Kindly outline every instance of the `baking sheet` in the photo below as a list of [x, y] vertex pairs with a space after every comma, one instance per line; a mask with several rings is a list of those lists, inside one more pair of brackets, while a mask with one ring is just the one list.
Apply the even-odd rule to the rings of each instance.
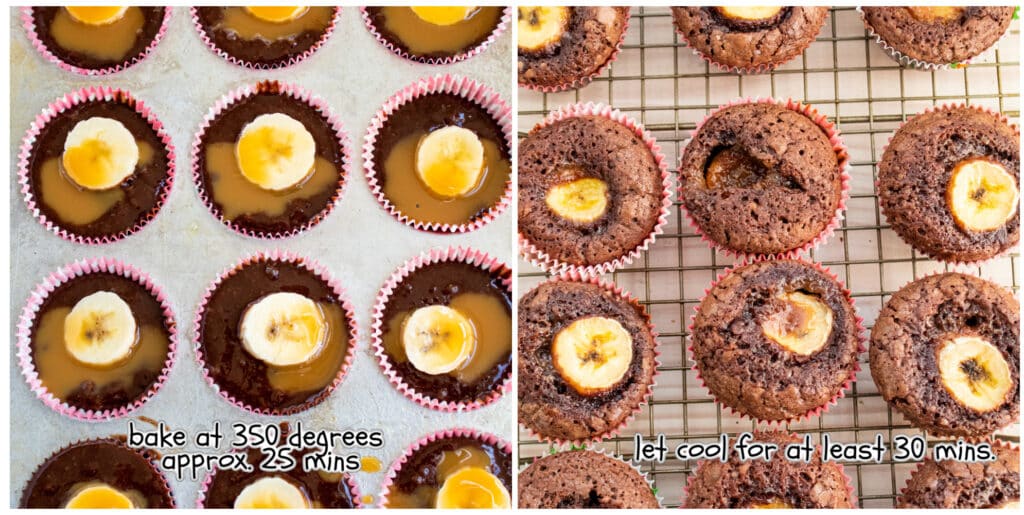
[[[622, 51], [610, 68], [581, 90], [545, 95], [520, 88], [518, 128], [521, 137], [550, 111], [568, 103], [593, 101], [610, 104], [646, 126], [659, 143], [673, 174], [695, 124], [719, 105], [741, 97], [793, 98], [809, 103], [838, 124], [851, 156], [851, 195], [843, 227], [811, 256], [844, 279], [869, 330], [888, 296], [910, 280], [951, 268], [917, 254], [889, 228], [874, 194], [875, 165], [894, 129], [907, 117], [935, 104], [963, 102], [999, 110], [1019, 124], [1020, 98], [1020, 26], [1015, 20], [1003, 40], [964, 69], [933, 72], [902, 69], [866, 34], [858, 13], [851, 7], [834, 7], [815, 43], [802, 55], [770, 74], [743, 76], [718, 71], [694, 55], [676, 35], [668, 7], [634, 7]], [[595, 446], [631, 458], [635, 433], [649, 436], [665, 433], [670, 450], [682, 442], [714, 442], [718, 434], [748, 431], [755, 426], [720, 408], [697, 380], [685, 347], [689, 342], [688, 326], [695, 307], [714, 278], [734, 261], [711, 250], [689, 227], [676, 202], [664, 231], [649, 251], [624, 269], [604, 276], [638, 297], [652, 315], [661, 345], [661, 366], [651, 403], [616, 438]], [[872, 382], [866, 352], [860, 356], [862, 369], [854, 386], [826, 415], [788, 426], [791, 430], [815, 436], [828, 432], [839, 442], [870, 442], [879, 432], [887, 444], [897, 434], [920, 434], [900, 414], [889, 409]], [[888, 454], [882, 464], [866, 463], [845, 466], [862, 507], [891, 507], [915, 463], [893, 463]], [[667, 506], [677, 506], [694, 462], [670, 459], [662, 464], [644, 464]], [[962, 268], [1017, 291], [1020, 280], [1019, 250], [986, 264]], [[550, 449], [521, 430], [519, 450], [522, 465]], [[546, 279], [540, 270], [520, 259], [519, 295]], [[1015, 442], [1020, 437], [1019, 423], [1000, 432]]]
[[[231, 422], [299, 421], [318, 429], [383, 429], [386, 445], [379, 450], [351, 449], [356, 453], [377, 456], [385, 466], [384, 472], [353, 474], [362, 493], [377, 496], [387, 466], [418, 438], [434, 431], [457, 426], [486, 430], [511, 441], [515, 435], [514, 396], [508, 395], [492, 405], [469, 413], [447, 414], [425, 409], [402, 396], [383, 376], [369, 346], [371, 308], [378, 289], [401, 263], [427, 249], [464, 244], [487, 252], [512, 265], [514, 258], [514, 214], [506, 213], [482, 229], [466, 235], [433, 235], [413, 230], [390, 217], [372, 198], [362, 170], [361, 148], [365, 130], [376, 110], [395, 92], [425, 76], [446, 72], [469, 76], [495, 89], [511, 104], [513, 64], [510, 28], [479, 56], [446, 67], [409, 63], [389, 52], [369, 34], [356, 7], [343, 7], [335, 32], [317, 53], [298, 65], [275, 71], [253, 71], [230, 65], [204, 46], [185, 7], [175, 7], [166, 36], [148, 59], [122, 73], [96, 79], [65, 72], [45, 61], [30, 45], [20, 21], [20, 9], [10, 9], [11, 53], [10, 156], [16, 156], [26, 129], [41, 109], [63, 94], [86, 86], [103, 85], [125, 88], [152, 108], [174, 141], [178, 174], [167, 204], [148, 228], [119, 242], [94, 248], [70, 243], [45, 230], [30, 214], [11, 179], [11, 405], [11, 504], [15, 506], [31, 473], [52, 451], [80, 439], [127, 432], [127, 421], [143, 416], [162, 421], [174, 429], [208, 428], [218, 419], [227, 430]], [[203, 292], [220, 273], [248, 254], [277, 248], [286, 249], [317, 260], [341, 281], [354, 305], [360, 334], [356, 358], [343, 382], [323, 404], [293, 417], [261, 417], [248, 414], [222, 400], [204, 381], [192, 349], [192, 319]], [[77, 259], [102, 256], [117, 258], [141, 268], [166, 291], [180, 330], [177, 360], [162, 391], [130, 418], [100, 423], [76, 422], [49, 410], [31, 393], [16, 364], [14, 326], [30, 292], [44, 276]], [[350, 183], [334, 212], [316, 227], [294, 238], [268, 242], [237, 235], [213, 217], [200, 202], [191, 178], [190, 152], [193, 135], [210, 106], [227, 91], [267, 78], [295, 83], [321, 96], [343, 122], [353, 144]], [[178, 507], [194, 507], [199, 482], [171, 480]], [[16, 178], [17, 162], [11, 160], [10, 175]]]

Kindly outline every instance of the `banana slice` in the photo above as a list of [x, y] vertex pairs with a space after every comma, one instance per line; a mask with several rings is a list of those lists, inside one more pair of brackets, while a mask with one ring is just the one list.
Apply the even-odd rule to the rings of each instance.
[[432, 6], [428, 7], [414, 6], [410, 8], [416, 16], [426, 22], [440, 26], [449, 26], [466, 20], [477, 8], [476, 6]]
[[121, 19], [127, 10], [127, 6], [69, 6], [65, 8], [72, 18], [81, 23], [98, 26], [109, 24]]
[[753, 21], [769, 19], [777, 15], [782, 9], [782, 7], [774, 6], [722, 6], [717, 8], [718, 12], [725, 17], [733, 19]]
[[288, 292], [279, 292], [264, 296], [249, 306], [243, 315], [240, 327], [240, 337], [246, 350], [253, 356], [272, 366], [286, 367], [309, 362], [319, 354], [327, 340], [328, 326], [322, 310], [316, 302], [302, 295]]
[[970, 158], [959, 163], [954, 167], [947, 191], [946, 200], [954, 219], [961, 228], [967, 231], [982, 232], [992, 231], [1001, 227], [1016, 213], [1019, 199], [1019, 188], [1015, 179], [1004, 167], [993, 161], [983, 158]]
[[552, 355], [555, 367], [563, 378], [567, 382], [581, 395], [590, 396], [599, 394], [616, 386], [625, 375], [632, 361], [633, 355], [633, 343], [631, 335], [616, 319], [594, 316], [576, 320], [556, 334], [552, 344]]
[[97, 367], [105, 367], [118, 363], [130, 355], [139, 337], [137, 323], [128, 304], [116, 294], [108, 291], [98, 291], [79, 300], [64, 319], [64, 342], [67, 350], [74, 359], [86, 365]]
[[511, 504], [510, 494], [501, 481], [494, 475], [484, 468], [468, 466], [460, 469], [448, 476], [439, 490], [436, 498], [435, 507], [439, 509], [509, 509]]
[[919, 6], [917, 7], [906, 7], [912, 17], [919, 21], [930, 23], [946, 21], [952, 20], [960, 17], [963, 12], [963, 7], [943, 6]]
[[450, 307], [442, 305], [433, 305], [417, 309], [404, 321], [402, 331], [402, 342], [408, 359], [416, 369], [431, 375], [445, 374], [457, 369], [465, 363], [473, 353], [476, 347], [476, 330], [471, 320], [460, 312]]
[[793, 507], [786, 502], [782, 500], [777, 498], [772, 498], [769, 502], [761, 504], [753, 504], [749, 507], [752, 509], [792, 509]]
[[1020, 509], [1020, 504], [1019, 499], [1016, 499], [1005, 502], [997, 507], [999, 509]]
[[758, 183], [767, 172], [762, 164], [740, 148], [730, 147], [721, 150], [715, 154], [707, 165], [705, 172], [705, 183], [708, 188], [720, 188], [735, 187], [740, 188], [751, 187]]
[[530, 52], [541, 52], [555, 47], [560, 41], [568, 26], [571, 12], [569, 7], [518, 7], [518, 26], [517, 45], [519, 50]]
[[78, 122], [70, 131], [65, 141], [62, 159], [62, 170], [69, 179], [82, 188], [90, 190], [106, 190], [117, 186], [134, 173], [139, 160], [139, 148], [132, 133], [118, 121], [108, 118], [94, 117]]
[[473, 131], [456, 126], [448, 126], [429, 133], [419, 141], [416, 153], [416, 171], [423, 184], [432, 192], [444, 198], [452, 198], [465, 196], [476, 189], [483, 174], [484, 158], [484, 148], [479, 138]]
[[556, 185], [549, 189], [545, 198], [547, 206], [560, 217], [579, 223], [587, 223], [597, 220], [606, 212], [608, 205], [608, 188], [605, 182], [596, 178], [584, 178]]
[[65, 504], [64, 508], [71, 509], [133, 509], [136, 507], [133, 503], [128, 495], [104, 483], [99, 483], [85, 488], [79, 491]]
[[247, 6], [243, 8], [251, 15], [261, 20], [273, 23], [284, 23], [295, 19], [301, 16], [307, 12], [310, 7], [302, 6]]
[[274, 191], [282, 191], [301, 184], [308, 178], [314, 168], [316, 145], [312, 136], [300, 122], [283, 113], [273, 113], [258, 116], [243, 128], [236, 147], [236, 155], [241, 173], [247, 180], [264, 189]]
[[813, 354], [825, 346], [831, 334], [833, 323], [833, 312], [820, 298], [797, 291], [782, 294], [778, 298], [783, 302], [784, 308], [768, 317], [762, 324], [762, 332], [768, 338], [791, 352], [805, 356]]
[[975, 336], [959, 336], [943, 342], [938, 351], [938, 365], [940, 377], [948, 392], [961, 404], [975, 411], [982, 413], [994, 410], [1003, 405], [1012, 386], [1012, 381], [1008, 363], [1002, 352], [986, 340]]
[[312, 508], [309, 499], [301, 489], [292, 483], [279, 477], [271, 476], [258, 479], [244, 488], [235, 499], [234, 509], [305, 509]]

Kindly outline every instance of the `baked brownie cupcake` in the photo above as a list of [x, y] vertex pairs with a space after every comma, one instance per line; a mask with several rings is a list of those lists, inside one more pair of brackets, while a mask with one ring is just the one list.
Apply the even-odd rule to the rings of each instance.
[[1016, 126], [1009, 125], [1003, 117], [984, 109], [962, 106], [945, 106], [916, 115], [897, 130], [887, 146], [878, 167], [879, 204], [892, 228], [901, 238], [917, 250], [937, 259], [947, 261], [968, 262], [988, 259], [1016, 246], [1020, 239], [1019, 194], [1020, 172], [1020, 134]]
[[142, 406], [160, 389], [173, 362], [176, 337], [176, 324], [162, 292], [142, 272], [114, 260], [95, 259], [73, 263], [46, 278], [33, 293], [19, 323], [18, 340], [18, 356], [22, 371], [33, 391], [48, 406], [62, 414], [85, 420], [104, 420], [125, 415]]
[[447, 411], [474, 409], [495, 401], [511, 386], [512, 348], [511, 269], [486, 254], [466, 249], [451, 248], [446, 251], [435, 251], [409, 261], [396, 271], [381, 290], [374, 309], [374, 349], [386, 376], [406, 396], [424, 406]]
[[121, 71], [144, 59], [162, 38], [170, 15], [170, 7], [127, 7], [123, 6], [93, 7], [78, 6], [58, 7], [23, 7], [23, 20], [32, 44], [49, 60], [64, 69], [86, 75], [99, 75]]
[[624, 38], [629, 18], [629, 7], [518, 7], [518, 85], [532, 89], [550, 92], [578, 88], [587, 84], [613, 61]]
[[650, 482], [636, 468], [625, 462], [598, 452], [585, 450], [575, 450], [560, 452], [537, 459], [518, 474], [518, 505], [519, 509], [590, 508], [633, 509], [656, 509], [661, 507]]
[[[203, 482], [197, 503], [197, 508], [220, 509], [352, 509], [361, 507], [358, 490], [349, 474], [314, 470], [306, 471], [303, 463], [304, 457], [312, 453], [310, 449], [292, 450], [290, 456], [297, 465], [289, 471], [264, 471], [261, 466], [266, 456], [260, 449], [251, 448], [245, 451], [246, 460], [253, 472], [214, 469]], [[285, 446], [289, 430], [287, 423], [282, 423], [279, 446]]]
[[902, 64], [918, 67], [933, 68], [959, 64], [979, 55], [995, 44], [1008, 29], [1014, 14], [1015, 6], [980, 6], [958, 7], [919, 6], [915, 7], [859, 7], [869, 33], [877, 39], [891, 56]]
[[308, 57], [324, 43], [334, 29], [335, 19], [340, 11], [340, 7], [318, 6], [270, 6], [248, 7], [233, 6], [229, 7], [191, 7], [193, 20], [204, 42], [216, 53], [233, 64], [256, 69], [274, 69], [292, 65]]
[[498, 6], [448, 6], [410, 7], [397, 5], [378, 7], [363, 7], [364, 21], [371, 32], [385, 47], [403, 58], [429, 64], [448, 64], [466, 59], [480, 52], [494, 40], [506, 24], [505, 13], [507, 8]]
[[651, 394], [657, 363], [657, 341], [648, 315], [637, 301], [612, 284], [571, 276], [562, 276], [539, 285], [520, 299], [518, 317], [519, 336], [518, 359], [519, 422], [543, 439], [556, 442], [583, 442], [600, 439], [615, 434], [636, 414]]
[[757, 73], [769, 71], [797, 57], [814, 41], [821, 29], [829, 11], [828, 7], [773, 7], [751, 6], [705, 7], [694, 6], [690, 7], [672, 7], [673, 20], [679, 33], [686, 41], [688, 46], [704, 59], [724, 69], [749, 73]]
[[940, 461], [926, 460], [914, 471], [900, 495], [896, 505], [900, 508], [949, 509], [982, 509], [989, 508], [1020, 509], [1020, 457], [1019, 448], [1006, 443], [996, 441], [991, 443], [997, 459], [986, 462], [966, 462], [950, 460]]
[[512, 467], [511, 445], [493, 435], [465, 429], [452, 429], [432, 434], [413, 444], [392, 466], [385, 480], [381, 497], [381, 508], [419, 508], [456, 509], [471, 508], [510, 509], [511, 505]]
[[69, 445], [53, 454], [37, 468], [23, 491], [19, 508], [141, 509], [174, 508], [175, 504], [167, 480], [159, 470], [156, 458], [147, 451], [136, 450], [127, 446], [123, 436], [83, 441]]
[[283, 415], [298, 413], [322, 402], [340, 382], [353, 358], [356, 339], [354, 315], [341, 287], [316, 265], [303, 258], [288, 254], [258, 254], [246, 259], [222, 276], [209, 288], [197, 313], [194, 327], [197, 357], [208, 381], [223, 397], [233, 404], [258, 414]]
[[812, 108], [798, 104], [762, 100], [728, 105], [717, 110], [699, 125], [683, 154], [679, 171], [681, 186], [680, 196], [691, 221], [699, 232], [724, 251], [741, 255], [775, 255], [808, 249], [832, 233], [844, 205], [848, 178], [844, 170], [848, 157], [832, 126]]
[[880, 312], [871, 334], [870, 360], [872, 376], [882, 396], [917, 427], [939, 436], [983, 437], [1017, 420], [1019, 415], [1020, 305], [1011, 292], [977, 277], [956, 273], [945, 273], [926, 277], [906, 285], [891, 297]]
[[464, 232], [479, 228], [505, 210], [511, 198], [511, 111], [498, 94], [471, 79], [447, 75], [424, 78], [394, 95], [375, 116], [367, 133], [364, 145], [364, 165], [369, 183], [380, 204], [397, 219], [415, 228], [431, 232]]
[[44, 109], [29, 128], [19, 154], [19, 181], [27, 204], [43, 225], [69, 241], [94, 244], [115, 241], [140, 230], [156, 216], [170, 191], [174, 176], [174, 152], [169, 138], [149, 108], [125, 91], [111, 88], [87, 88], [66, 95]]
[[778, 450], [768, 462], [762, 459], [740, 461], [737, 452], [731, 452], [728, 461], [701, 460], [688, 480], [684, 508], [740, 509], [763, 508], [805, 509], [847, 509], [856, 507], [851, 487], [842, 466], [834, 461], [822, 462], [820, 447], [815, 449], [813, 458], [807, 463], [787, 460], [784, 456], [785, 447], [791, 444], [802, 444], [803, 437], [794, 434], [779, 432], [754, 432], [754, 442], [777, 444]]
[[859, 369], [857, 358], [861, 350], [861, 326], [848, 293], [833, 275], [818, 266], [801, 261], [769, 260], [740, 266], [729, 271], [714, 284], [699, 305], [691, 327], [691, 348], [696, 369], [702, 381], [721, 404], [755, 420], [788, 421], [816, 414], [843, 394]]
[[230, 93], [220, 100], [207, 115], [193, 143], [193, 173], [200, 196], [211, 212], [230, 228], [246, 235], [265, 238], [292, 236], [319, 223], [329, 214], [343, 191], [349, 164], [348, 139], [340, 123], [323, 102], [302, 89], [275, 81], [266, 81]]
[[671, 180], [663, 167], [663, 158], [657, 145], [640, 126], [610, 108], [588, 104], [563, 107], [533, 128], [520, 142], [518, 166], [520, 246], [525, 256], [544, 269], [557, 273], [563, 269], [579, 268], [595, 273], [607, 272], [630, 262], [651, 244], [665, 222], [670, 201]]

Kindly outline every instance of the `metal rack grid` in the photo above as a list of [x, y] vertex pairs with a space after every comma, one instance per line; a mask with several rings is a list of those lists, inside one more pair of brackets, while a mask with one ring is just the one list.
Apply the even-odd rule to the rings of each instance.
[[[837, 124], [851, 153], [851, 196], [843, 225], [828, 242], [806, 256], [828, 267], [847, 283], [868, 331], [887, 297], [906, 283], [931, 272], [952, 269], [916, 253], [893, 233], [880, 213], [874, 189], [877, 162], [891, 133], [902, 122], [925, 107], [950, 102], [967, 102], [998, 110], [1019, 124], [1019, 22], [1014, 21], [1006, 38], [966, 68], [932, 72], [900, 68], [866, 32], [855, 8], [833, 8], [820, 35], [802, 56], [767, 75], [742, 76], [717, 70], [695, 56], [676, 35], [668, 8], [633, 8], [627, 36], [617, 60], [593, 82], [580, 90], [547, 95], [519, 89], [519, 122], [520, 138], [552, 109], [567, 103], [592, 101], [610, 104], [643, 124], [659, 142], [672, 172], [695, 124], [717, 106], [738, 97], [794, 98], [811, 104]], [[687, 224], [676, 201], [664, 233], [650, 249], [629, 267], [606, 276], [639, 298], [651, 314], [660, 336], [662, 363], [651, 403], [615, 438], [594, 446], [631, 459], [634, 433], [650, 436], [665, 433], [670, 448], [684, 441], [712, 441], [722, 432], [733, 434], [754, 429], [754, 425], [720, 409], [696, 379], [685, 351], [690, 318], [707, 285], [734, 260], [711, 251]], [[793, 431], [816, 434], [829, 433], [839, 442], [868, 442], [879, 432], [888, 443], [895, 434], [920, 434], [900, 414], [892, 411], [876, 391], [864, 352], [857, 382], [827, 414], [787, 426]], [[846, 464], [860, 507], [891, 507], [915, 463], [893, 463], [888, 453], [884, 462]], [[642, 464], [668, 506], [677, 506], [694, 462], [668, 459], [663, 464]], [[967, 270], [1018, 291], [1019, 252]], [[551, 449], [521, 429], [518, 451], [521, 466]], [[519, 290], [521, 295], [547, 277], [540, 270], [520, 259]], [[1019, 424], [1003, 430], [999, 437], [1019, 442]]]

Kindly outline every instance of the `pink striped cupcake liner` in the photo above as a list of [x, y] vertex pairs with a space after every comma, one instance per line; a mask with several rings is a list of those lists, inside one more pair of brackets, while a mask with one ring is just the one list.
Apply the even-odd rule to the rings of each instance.
[[210, 51], [231, 64], [247, 69], [265, 71], [282, 69], [287, 68], [303, 61], [319, 50], [330, 37], [334, 31], [341, 14], [342, 7], [334, 7], [335, 12], [328, 26], [319, 39], [311, 47], [301, 54], [279, 62], [266, 63], [254, 62], [231, 55], [216, 45], [202, 24], [199, 18], [197, 7], [190, 7], [189, 12], [192, 22], [203, 43]]
[[[819, 126], [827, 135], [837, 156], [840, 171], [841, 189], [840, 199], [832, 219], [818, 235], [802, 245], [784, 252], [773, 254], [750, 253], [725, 247], [712, 239], [705, 233], [683, 204], [679, 205], [690, 226], [710, 248], [733, 258], [738, 261], [748, 261], [763, 258], [785, 259], [796, 258], [801, 254], [815, 249], [826, 242], [842, 224], [847, 203], [850, 197], [850, 158], [847, 148], [841, 138], [840, 130], [824, 115], [819, 113], [814, 107], [791, 99], [777, 100], [770, 98], [747, 98], [734, 100], [715, 109], [699, 122], [691, 134], [691, 140], [697, 135], [707, 121], [720, 111], [736, 105], [758, 103], [775, 104], [805, 116]], [[679, 198], [682, 199], [683, 184], [680, 180], [679, 191]]]
[[[47, 407], [62, 415], [73, 419], [91, 422], [98, 422], [122, 418], [138, 410], [157, 394], [163, 386], [176, 359], [177, 327], [172, 309], [163, 290], [152, 281], [149, 275], [132, 266], [116, 259], [102, 257], [75, 261], [50, 274], [39, 283], [30, 295], [17, 325], [17, 356], [20, 369], [30, 389]], [[51, 293], [64, 284], [74, 279], [93, 273], [106, 273], [115, 274], [132, 280], [140, 285], [159, 302], [163, 311], [163, 322], [169, 338], [168, 353], [160, 374], [143, 396], [120, 408], [98, 411], [76, 407], [54, 396], [42, 382], [32, 356], [32, 332], [40, 309]]]
[[[929, 107], [920, 112], [909, 117], [897, 127], [889, 137], [883, 150], [883, 159], [894, 135], [900, 131], [909, 122], [916, 117], [921, 115], [957, 109], [966, 108], [991, 115], [1014, 130], [1019, 142], [1020, 136], [1020, 129], [1018, 125], [1011, 123], [1008, 117], [997, 111], [981, 106], [961, 103], [950, 103]], [[1005, 257], [1016, 249], [1020, 245], [1013, 245], [990, 257], [973, 261], [951, 260], [938, 256], [916, 247], [910, 242], [904, 239], [900, 233], [893, 231], [903, 241], [917, 252], [933, 260], [945, 263], [957, 269], [962, 269], [987, 265], [992, 263], [996, 260]], [[889, 215], [883, 203], [878, 201], [878, 208], [888, 221]], [[880, 191], [878, 179], [874, 184], [876, 194]]]
[[[160, 456], [158, 452], [143, 448], [135, 448], [128, 446], [123, 437], [114, 435], [102, 438], [79, 439], [68, 444], [51, 453], [46, 459], [42, 460], [33, 473], [33, 478], [39, 473], [43, 466], [49, 463], [57, 456], [72, 448], [92, 444], [109, 443], [123, 448], [139, 455], [148, 462], [155, 474], [160, 480], [161, 493], [169, 502], [169, 508], [176, 508], [176, 503], [170, 483], [159, 464]], [[22, 495], [23, 503], [25, 491], [23, 489]]]
[[531, 132], [560, 122], [569, 118], [588, 116], [602, 117], [617, 122], [631, 131], [647, 145], [661, 174], [662, 192], [661, 209], [656, 223], [649, 235], [637, 246], [618, 258], [601, 263], [586, 265], [580, 265], [566, 262], [552, 256], [531, 241], [522, 233], [518, 235], [520, 254], [533, 265], [553, 275], [560, 275], [568, 272], [583, 275], [600, 275], [620, 269], [630, 264], [653, 244], [658, 236], [662, 235], [672, 204], [671, 196], [675, 187], [673, 179], [667, 168], [667, 163], [659, 145], [654, 138], [642, 125], [610, 106], [588, 102], [566, 105], [552, 112], [532, 129]]
[[657, 378], [660, 374], [661, 363], [660, 358], [661, 352], [658, 334], [647, 310], [641, 305], [639, 300], [614, 282], [591, 275], [584, 274], [576, 270], [569, 270], [547, 279], [546, 283], [565, 281], [588, 283], [599, 286], [613, 296], [620, 298], [634, 307], [639, 309], [645, 321], [647, 328], [654, 342], [654, 373], [651, 378], [651, 382], [641, 401], [632, 408], [632, 412], [626, 417], [613, 429], [586, 439], [568, 440], [548, 436], [520, 422], [520, 426], [526, 429], [531, 438], [559, 447], [569, 444], [574, 447], [586, 447], [619, 436], [623, 429], [627, 427], [650, 401], [657, 383]]
[[[164, 125], [146, 104], [132, 96], [128, 91], [116, 88], [92, 86], [68, 93], [58, 98], [44, 109], [35, 118], [23, 138], [18, 155], [18, 182], [22, 196], [30, 212], [47, 230], [56, 234], [66, 241], [89, 245], [100, 245], [114, 242], [127, 237], [143, 229], [156, 217], [165, 203], [172, 189], [176, 173], [175, 150], [170, 137], [164, 129]], [[42, 200], [37, 197], [37, 192], [32, 189], [30, 163], [36, 142], [42, 132], [49, 123], [71, 109], [84, 103], [117, 102], [133, 108], [141, 117], [147, 121], [163, 144], [167, 160], [167, 178], [160, 192], [156, 205], [139, 221], [133, 226], [112, 235], [96, 236], [85, 236], [77, 234], [59, 225], [58, 220], [52, 220], [43, 213], [39, 204]]]
[[489, 36], [481, 43], [460, 53], [444, 57], [430, 57], [413, 55], [397, 46], [382, 35], [374, 24], [365, 6], [359, 8], [363, 22], [367, 29], [376, 40], [380, 44], [392, 53], [404, 59], [415, 62], [432, 65], [448, 65], [469, 59], [478, 55], [484, 51], [496, 41], [505, 31], [511, 19], [511, 7], [505, 7], [498, 23]]
[[460, 412], [471, 411], [490, 404], [498, 400], [512, 388], [511, 372], [501, 384], [484, 397], [469, 401], [452, 402], [440, 400], [418, 391], [404, 380], [393, 366], [385, 350], [383, 339], [384, 312], [390, 298], [405, 278], [421, 268], [438, 263], [449, 262], [465, 263], [486, 271], [492, 275], [502, 278], [502, 284], [511, 296], [513, 279], [511, 269], [505, 264], [484, 252], [467, 247], [451, 247], [444, 249], [432, 249], [408, 260], [393, 273], [379, 291], [373, 309], [371, 336], [373, 352], [377, 359], [382, 371], [392, 385], [406, 397], [420, 405], [436, 411], [449, 412]]
[[603, 455], [607, 457], [624, 463], [637, 472], [649, 486], [657, 501], [660, 508], [665, 508], [664, 498], [656, 486], [654, 481], [647, 473], [643, 472], [639, 465], [631, 461], [626, 460], [621, 456], [615, 454], [611, 451], [602, 449], [603, 450], [583, 448], [584, 449], [576, 449], [555, 451], [553, 448], [550, 454], [534, 457], [528, 465], [524, 465], [520, 467], [518, 472], [521, 473], [526, 469], [546, 457], [552, 455], [564, 452], [589, 452]]
[[605, 62], [596, 68], [593, 72], [588, 75], [576, 78], [566, 83], [553, 86], [543, 86], [526, 83], [519, 81], [518, 83], [519, 87], [538, 92], [545, 93], [554, 93], [583, 88], [591, 83], [593, 79], [603, 74], [617, 59], [628, 31], [631, 14], [627, 11], [624, 17], [622, 33], [619, 40]]
[[[221, 397], [229, 403], [248, 412], [260, 415], [292, 415], [303, 412], [324, 402], [344, 379], [353, 363], [360, 336], [356, 322], [354, 308], [340, 282], [336, 279], [321, 265], [313, 260], [285, 250], [275, 249], [268, 252], [258, 252], [244, 258], [226, 270], [207, 288], [197, 309], [191, 329], [195, 339], [194, 347], [196, 360], [201, 370], [205, 382]], [[224, 280], [234, 275], [240, 269], [250, 265], [270, 262], [288, 263], [304, 269], [314, 274], [322, 281], [327, 284], [341, 303], [341, 307], [345, 314], [349, 336], [345, 358], [334, 380], [313, 399], [299, 405], [277, 409], [258, 408], [238, 399], [230, 392], [222, 388], [210, 374], [202, 347], [201, 328], [209, 300]]]
[[480, 441], [482, 443], [495, 446], [511, 457], [512, 453], [512, 445], [504, 440], [493, 434], [468, 428], [458, 427], [435, 432], [421, 438], [407, 448], [403, 453], [390, 467], [382, 484], [378, 508], [387, 509], [391, 492], [398, 474], [402, 468], [416, 452], [425, 446], [436, 441], [451, 438], [468, 438]]
[[[233, 231], [245, 236], [270, 240], [293, 237], [319, 224], [332, 212], [344, 194], [349, 182], [352, 154], [350, 140], [342, 122], [321, 97], [296, 85], [274, 81], [263, 81], [255, 84], [243, 86], [228, 93], [222, 97], [209, 109], [193, 139], [191, 154], [192, 177], [201, 201], [212, 215]], [[308, 105], [317, 110], [334, 133], [342, 155], [342, 168], [339, 172], [339, 179], [335, 193], [322, 211], [301, 225], [285, 231], [273, 232], [258, 231], [243, 226], [225, 218], [216, 206], [211, 192], [207, 191], [203, 183], [203, 175], [200, 167], [199, 156], [203, 146], [205, 133], [216, 119], [239, 101], [264, 93], [280, 95]]]
[[[849, 503], [852, 509], [859, 508], [859, 503], [855, 488], [851, 477], [842, 464], [837, 462], [833, 462], [839, 469], [845, 479], [849, 497]], [[686, 504], [692, 484], [700, 468], [704, 465], [707, 460], [697, 460], [697, 463], [693, 469], [687, 476], [686, 482], [683, 488], [683, 493], [680, 508], [689, 508]], [[788, 433], [793, 436], [800, 436], [798, 433], [792, 432]], [[820, 453], [819, 445], [815, 444], [816, 450]]]
[[[901, 500], [906, 496], [910, 483], [913, 478], [921, 469], [925, 464], [934, 461], [929, 454], [923, 461], [917, 463], [914, 467], [903, 486], [899, 491], [897, 497], [894, 501], [896, 504], [895, 508], [907, 508], [900, 506]], [[1007, 450], [1018, 450], [1020, 446], [1011, 442], [994, 438], [988, 437], [983, 440], [991, 444], [992, 446]]]
[[875, 32], [873, 28], [868, 22], [861, 6], [857, 6], [856, 10], [860, 16], [865, 28], [868, 37], [875, 40], [883, 49], [887, 55], [903, 67], [929, 71], [958, 69], [965, 68], [977, 58], [990, 50], [996, 46], [1005, 34], [976, 56], [958, 62], [946, 63], [934, 63], [921, 60], [905, 55], [885, 41], [883, 37]]
[[744, 75], [751, 75], [768, 73], [788, 63], [801, 56], [806, 49], [816, 40], [816, 37], [808, 40], [794, 57], [781, 62], [769, 63], [743, 67], [730, 65], [718, 62], [714, 60], [709, 56], [691, 45], [688, 38], [674, 23], [677, 36], [685, 43], [685, 46], [691, 50], [693, 54], [719, 72], [743, 74]]
[[433, 233], [467, 233], [483, 227], [505, 211], [512, 202], [513, 186], [511, 177], [501, 198], [480, 217], [462, 224], [453, 224], [419, 221], [401, 212], [385, 195], [381, 181], [377, 177], [377, 165], [374, 156], [378, 135], [392, 114], [406, 104], [418, 98], [435, 93], [445, 93], [460, 96], [486, 109], [501, 128], [508, 148], [513, 149], [512, 110], [497, 92], [488, 87], [469, 78], [456, 75], [445, 74], [425, 77], [404, 88], [387, 100], [374, 116], [367, 130], [363, 146], [364, 171], [372, 194], [385, 211], [402, 223], [421, 231]]
[[716, 278], [705, 290], [701, 302], [694, 306], [694, 311], [687, 329], [690, 341], [687, 351], [693, 363], [692, 369], [701, 385], [715, 401], [719, 405], [730, 413], [752, 422], [757, 426], [764, 423], [768, 429], [782, 430], [789, 424], [801, 422], [825, 414], [842, 399], [857, 380], [857, 374], [861, 369], [859, 359], [854, 361], [854, 365], [846, 381], [835, 396], [827, 402], [799, 416], [783, 420], [763, 420], [750, 416], [739, 408], [727, 405], [718, 399], [705, 382], [698, 367], [693, 345], [693, 333], [700, 306], [717, 284], [732, 273], [746, 266], [765, 261], [791, 260], [809, 266], [832, 280], [840, 289], [845, 299], [851, 307], [854, 317], [857, 345], [856, 351], [858, 356], [867, 351], [863, 319], [857, 312], [855, 300], [846, 286], [832, 271], [818, 263], [797, 258], [777, 258], [759, 257], [739, 262], [718, 274]]
[[[195, 506], [196, 509], [208, 509], [205, 505], [207, 495], [210, 487], [217, 473], [217, 469], [213, 468], [210, 472], [208, 472], [200, 484]], [[360, 509], [364, 507], [362, 503], [361, 494], [359, 489], [351, 473], [345, 473], [343, 479], [349, 487], [354, 505], [353, 509]], [[299, 464], [295, 466], [303, 466]]]
[[143, 61], [150, 55], [166, 34], [173, 9], [165, 6], [165, 12], [161, 26], [151, 42], [140, 54], [136, 55], [117, 65], [94, 69], [75, 66], [60, 59], [46, 46], [39, 36], [32, 11], [33, 7], [21, 7], [21, 20], [30, 43], [42, 56], [45, 60], [57, 66], [61, 69], [70, 72], [89, 77], [98, 77], [117, 73], [127, 69]]

